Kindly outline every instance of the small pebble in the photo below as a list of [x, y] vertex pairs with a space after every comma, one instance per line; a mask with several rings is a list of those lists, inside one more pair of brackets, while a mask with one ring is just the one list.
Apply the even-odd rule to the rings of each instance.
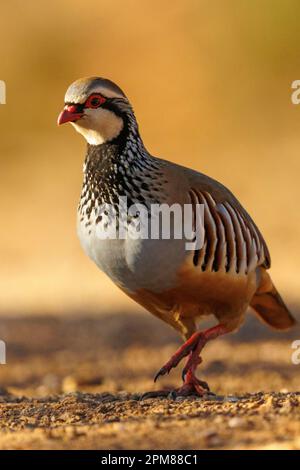
[[244, 420], [242, 418], [238, 417], [234, 417], [230, 419], [228, 423], [228, 426], [233, 429], [239, 427], [240, 427], [244, 424]]
[[70, 375], [71, 376], [67, 376], [63, 379], [62, 386], [62, 391], [65, 393], [69, 393], [77, 391], [78, 385], [77, 381], [75, 377]]

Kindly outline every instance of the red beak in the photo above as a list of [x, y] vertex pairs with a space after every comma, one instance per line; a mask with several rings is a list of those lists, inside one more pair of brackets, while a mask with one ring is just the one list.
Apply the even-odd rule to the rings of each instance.
[[58, 126], [68, 122], [74, 122], [81, 118], [84, 114], [82, 112], [78, 112], [78, 108], [74, 105], [69, 105], [65, 107], [63, 111], [59, 114], [57, 122]]

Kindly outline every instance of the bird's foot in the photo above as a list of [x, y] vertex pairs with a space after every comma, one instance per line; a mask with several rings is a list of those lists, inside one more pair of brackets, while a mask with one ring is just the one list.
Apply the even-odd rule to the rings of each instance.
[[202, 358], [198, 354], [197, 349], [189, 352], [189, 357], [185, 366], [183, 370], [182, 375], [183, 385], [177, 389], [171, 391], [169, 396], [173, 398], [180, 396], [201, 396], [206, 395], [210, 391], [209, 387], [207, 383], [198, 379], [195, 375], [195, 371], [198, 365], [202, 362]]
[[189, 353], [195, 349], [199, 341], [199, 337], [203, 334], [200, 332], [196, 332], [181, 346], [164, 366], [159, 370], [154, 379], [155, 383], [159, 377], [170, 373], [171, 369], [176, 367], [183, 358], [190, 354]]
[[171, 396], [175, 398], [181, 396], [203, 396], [211, 393], [208, 384], [204, 381], [199, 380], [190, 370], [185, 376], [184, 384], [180, 387], [171, 392]]
[[152, 399], [159, 398], [167, 398], [170, 394], [171, 393], [170, 389], [162, 389], [164, 390], [159, 390], [146, 392], [144, 393], [140, 396], [140, 400]]
[[196, 368], [202, 361], [200, 354], [203, 348], [208, 341], [226, 333], [227, 329], [224, 325], [220, 324], [201, 332], [196, 332], [179, 348], [171, 358], [159, 371], [156, 375], [154, 381], [156, 381], [160, 375], [169, 374], [172, 368], [176, 367], [178, 364], [184, 357], [189, 355], [189, 357], [182, 373], [183, 385], [179, 388], [170, 393], [172, 397], [181, 396], [196, 395], [201, 396], [209, 394], [213, 395], [210, 391], [207, 383], [199, 380], [195, 375]]
[[214, 395], [210, 390], [208, 384], [204, 381], [199, 380], [191, 371], [187, 371], [186, 377], [182, 386], [176, 389], [166, 389], [147, 392], [141, 395], [140, 400], [163, 398], [176, 399], [177, 397], [196, 396], [201, 396]]
[[201, 359], [199, 356], [202, 350], [205, 345], [209, 340], [214, 339], [221, 335], [226, 333], [227, 331], [226, 327], [221, 324], [215, 326], [204, 331], [196, 332], [180, 347], [166, 364], [159, 370], [154, 379], [154, 383], [161, 376], [169, 373], [171, 369], [176, 367], [183, 358], [189, 355], [190, 356], [184, 369], [183, 370], [183, 381], [188, 371], [194, 372], [201, 361]]

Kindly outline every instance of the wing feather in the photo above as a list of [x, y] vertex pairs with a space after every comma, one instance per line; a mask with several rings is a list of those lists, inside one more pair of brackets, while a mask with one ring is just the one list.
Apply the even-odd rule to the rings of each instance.
[[[253, 270], [258, 266], [262, 266], [268, 269], [271, 263], [269, 252], [264, 239], [258, 228], [250, 216], [228, 189], [218, 183], [217, 192], [214, 186], [207, 187], [207, 183], [202, 189], [200, 185], [191, 187], [189, 193], [192, 204], [204, 204], [204, 223], [205, 243], [201, 249], [195, 252], [194, 261], [195, 265], [201, 265], [203, 270], [215, 271], [222, 270], [229, 272], [246, 273]], [[220, 185], [223, 190], [221, 193], [220, 189]]]

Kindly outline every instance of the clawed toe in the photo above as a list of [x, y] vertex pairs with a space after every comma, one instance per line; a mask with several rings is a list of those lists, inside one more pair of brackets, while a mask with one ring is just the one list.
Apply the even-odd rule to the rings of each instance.
[[209, 393], [210, 393], [209, 390], [203, 387], [199, 384], [198, 385], [194, 384], [184, 384], [184, 385], [174, 390], [170, 393], [169, 397], [175, 399], [178, 397], [197, 396], [203, 397]]
[[210, 392], [210, 388], [208, 384], [206, 383], [208, 382], [202, 381], [201, 381], [197, 379], [201, 387], [205, 389], [206, 391]]
[[159, 377], [165, 375], [165, 374], [169, 374], [170, 370], [170, 369], [166, 368], [168, 367], [165, 367], [165, 366], [161, 368], [157, 373], [154, 378], [154, 382], [156, 382]]
[[140, 400], [143, 400], [157, 398], [165, 398], [169, 396], [170, 392], [170, 390], [160, 390], [156, 391], [152, 391], [146, 392], [145, 393], [141, 395]]
[[185, 379], [184, 383], [181, 387], [176, 390], [174, 390], [173, 396], [203, 396], [209, 394], [207, 393], [211, 393], [208, 384], [204, 381], [199, 380], [196, 376], [189, 371], [188, 372], [187, 376]]

